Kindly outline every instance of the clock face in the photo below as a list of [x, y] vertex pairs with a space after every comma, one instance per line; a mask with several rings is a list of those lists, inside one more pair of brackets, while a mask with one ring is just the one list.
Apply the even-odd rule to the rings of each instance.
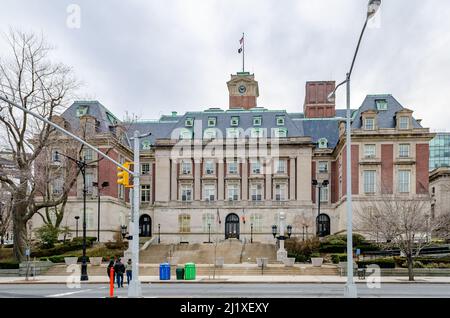
[[244, 85], [240, 85], [238, 89], [240, 91], [238, 92], [242, 94], [246, 92], [246, 87]]

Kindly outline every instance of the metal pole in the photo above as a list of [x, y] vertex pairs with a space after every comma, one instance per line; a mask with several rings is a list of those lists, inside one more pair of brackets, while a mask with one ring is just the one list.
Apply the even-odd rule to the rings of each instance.
[[320, 236], [319, 227], [319, 222], [320, 210], [321, 194], [321, 185], [318, 185], [318, 214], [316, 224], [317, 229], [316, 232], [317, 230], [317, 234], [318, 238]]
[[159, 245], [161, 241], [160, 238], [161, 234], [160, 229], [160, 224], [158, 224], [158, 243]]
[[97, 237], [97, 242], [100, 242], [100, 184], [98, 184], [98, 214], [98, 220]]
[[116, 161], [107, 155], [77, 136], [70, 132], [62, 128], [56, 124], [45, 118], [31, 111], [30, 110], [15, 103], [0, 95], [0, 100], [1, 100], [23, 111], [44, 122], [65, 134], [71, 137], [94, 151], [98, 154], [104, 157], [115, 164], [116, 166], [120, 167], [132, 175], [134, 175], [133, 171], [126, 168], [121, 164]]
[[253, 223], [251, 223], [251, 243], [253, 243]]
[[352, 185], [351, 162], [351, 129], [350, 122], [351, 118], [350, 103], [350, 73], [347, 73], [347, 81], [346, 85], [347, 89], [347, 107], [346, 130], [346, 167], [347, 171], [346, 176], [347, 212], [347, 282], [345, 288], [345, 296], [351, 298], [357, 298], [357, 290], [353, 280], [353, 264], [352, 231]]
[[244, 35], [245, 36], [243, 32], [243, 72], [245, 72], [245, 66], [244, 68], [245, 64], [244, 64], [245, 62], [245, 39]]
[[83, 252], [82, 256], [81, 275], [81, 281], [87, 281], [88, 279], [87, 269], [86, 256], [86, 196], [87, 192], [86, 183], [86, 173], [85, 169], [86, 167], [84, 162], [80, 162], [80, 166], [83, 178]]
[[133, 187], [134, 189], [133, 194], [134, 198], [133, 202], [132, 225], [133, 227], [131, 232], [132, 234], [132, 268], [133, 278], [130, 283], [128, 291], [128, 297], [141, 297], [142, 293], [141, 286], [139, 278], [139, 224], [140, 202], [139, 194], [140, 184], [140, 149], [139, 132], [135, 130], [134, 135], [134, 170]]

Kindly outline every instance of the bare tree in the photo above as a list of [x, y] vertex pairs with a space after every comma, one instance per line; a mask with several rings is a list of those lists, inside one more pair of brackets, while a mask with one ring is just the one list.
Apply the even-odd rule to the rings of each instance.
[[0, 243], [2, 246], [4, 242], [4, 238], [6, 234], [10, 229], [11, 223], [11, 216], [12, 198], [9, 192], [6, 191], [2, 189], [0, 189]]
[[[0, 61], [0, 94], [12, 101], [47, 118], [51, 118], [64, 109], [79, 84], [74, 78], [71, 68], [59, 63], [55, 63], [50, 60], [51, 47], [47, 44], [42, 35], [40, 36], [15, 30], [11, 30], [5, 37], [11, 53], [8, 57], [2, 57]], [[15, 180], [7, 175], [0, 175], [0, 182], [7, 185], [11, 188], [12, 200], [12, 214], [14, 241], [14, 256], [17, 261], [23, 260], [27, 236], [27, 223], [38, 210], [56, 206], [63, 202], [64, 195], [57, 199], [35, 201], [37, 188], [33, 175], [34, 163], [49, 142], [49, 137], [53, 130], [51, 126], [38, 120], [24, 112], [13, 108], [10, 104], [2, 102], [0, 106], [0, 125], [5, 132], [1, 136], [12, 152], [13, 160], [17, 167], [18, 175]]]
[[388, 243], [399, 248], [401, 252], [405, 255], [408, 267], [408, 273], [410, 282], [414, 280], [414, 274], [413, 270], [414, 258], [418, 256], [422, 248], [426, 246], [429, 242], [429, 235], [435, 225], [430, 219], [430, 200], [421, 197], [394, 195], [383, 194], [378, 197], [361, 202], [361, 207], [356, 209], [355, 218], [355, 230]]

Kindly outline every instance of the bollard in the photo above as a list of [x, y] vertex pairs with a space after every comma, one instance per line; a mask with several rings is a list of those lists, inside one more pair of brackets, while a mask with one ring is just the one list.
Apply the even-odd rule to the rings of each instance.
[[110, 298], [113, 298], [114, 296], [114, 269], [112, 266], [110, 269]]

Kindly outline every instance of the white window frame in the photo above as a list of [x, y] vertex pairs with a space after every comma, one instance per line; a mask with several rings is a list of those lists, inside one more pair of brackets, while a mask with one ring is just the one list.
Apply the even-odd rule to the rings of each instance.
[[203, 185], [203, 200], [206, 201], [215, 201], [216, 199], [216, 188], [215, 184], [210, 184], [208, 183]]
[[230, 120], [230, 126], [235, 127], [239, 126], [239, 118], [240, 120], [239, 116], [232, 116]]
[[287, 160], [285, 159], [277, 159], [275, 163], [275, 170], [277, 174], [286, 174], [287, 172]]
[[261, 183], [253, 183], [250, 188], [250, 191], [251, 201], [258, 202], [262, 201], [263, 199], [263, 187]]
[[[321, 173], [328, 173], [328, 161], [318, 161], [318, 172]], [[325, 167], [325, 169], [322, 168]]]
[[376, 170], [364, 170], [363, 175], [364, 193], [367, 194], [372, 194], [376, 193], [376, 176], [377, 178]]
[[320, 201], [321, 203], [325, 203], [328, 202], [329, 198], [328, 199], [329, 195], [329, 190], [327, 185], [327, 187], [321, 186], [323, 187], [319, 187], [319, 191], [321, 191], [320, 196], [321, 196]]
[[227, 134], [227, 138], [234, 139], [239, 138], [240, 136], [240, 130], [237, 128], [227, 128], [226, 132]]
[[261, 126], [262, 124], [262, 117], [260, 116], [254, 116], [253, 119], [253, 126]]
[[398, 192], [401, 193], [410, 193], [411, 189], [411, 170], [406, 170], [400, 169], [402, 170], [398, 170]]
[[[375, 130], [375, 118], [373, 117], [366, 117], [368, 118], [364, 118], [364, 130], [368, 130], [371, 131]], [[371, 125], [368, 125], [368, 123], [371, 123]]]
[[217, 136], [217, 132], [216, 128], [207, 128], [206, 130], [205, 128], [204, 135], [204, 139], [215, 139]]
[[[227, 174], [230, 175], [238, 175], [239, 173], [239, 163], [236, 161], [229, 161], [231, 162], [227, 162]], [[234, 169], [230, 169], [233, 165]]]
[[286, 201], [287, 199], [287, 184], [285, 183], [279, 183], [275, 184], [275, 192], [274, 190], [275, 197], [275, 201]]
[[204, 174], [207, 175], [215, 175], [216, 167], [216, 163], [212, 160], [205, 160], [204, 167]]
[[87, 172], [86, 174], [85, 172], [86, 184], [87, 194], [90, 195], [94, 194], [93, 193], [93, 189], [94, 175], [92, 172]]
[[240, 199], [240, 185], [236, 183], [231, 183], [227, 184], [227, 200], [230, 201], [239, 201]]
[[375, 158], [376, 156], [376, 145], [374, 144], [365, 144], [364, 147], [364, 157], [367, 158]]
[[399, 144], [399, 157], [402, 158], [409, 158], [410, 156], [410, 144]]
[[262, 165], [260, 160], [252, 160], [251, 163], [251, 173], [257, 175], [262, 174]]
[[151, 200], [151, 186], [148, 184], [145, 184], [141, 185], [141, 192], [140, 194], [141, 198], [141, 202], [150, 202]]
[[52, 162], [60, 162], [61, 160], [60, 150], [58, 149], [52, 149], [51, 154]]
[[192, 162], [190, 161], [182, 161], [180, 167], [181, 172], [180, 170], [181, 175], [192, 175]]
[[283, 116], [276, 116], [276, 125], [279, 126], [284, 126], [285, 124], [285, 117]]
[[144, 175], [149, 175], [150, 173], [150, 163], [142, 163], [141, 166], [141, 174]]
[[253, 233], [262, 233], [263, 231], [263, 217], [262, 213], [252, 213], [250, 216], [250, 224], [253, 224]]
[[[376, 100], [375, 101], [377, 110], [387, 110], [388, 108], [388, 104], [386, 99], [378, 99]], [[384, 107], [379, 107], [382, 105]]]
[[192, 185], [188, 184], [182, 184], [180, 187], [180, 200], [183, 202], [191, 202], [192, 200], [192, 196], [193, 192]]
[[216, 127], [217, 119], [216, 117], [208, 117], [208, 127]]
[[407, 116], [400, 116], [399, 119], [399, 129], [409, 129], [409, 124], [410, 118]]
[[185, 127], [193, 127], [194, 123], [194, 119], [190, 117], [188, 117], [187, 119], [186, 117], [185, 123]]
[[[203, 233], [209, 233], [209, 229], [212, 232], [213, 232], [213, 228], [215, 221], [215, 217], [213, 213], [207, 212], [202, 214], [202, 225]], [[210, 229], [208, 226], [209, 223], [210, 227]]]

